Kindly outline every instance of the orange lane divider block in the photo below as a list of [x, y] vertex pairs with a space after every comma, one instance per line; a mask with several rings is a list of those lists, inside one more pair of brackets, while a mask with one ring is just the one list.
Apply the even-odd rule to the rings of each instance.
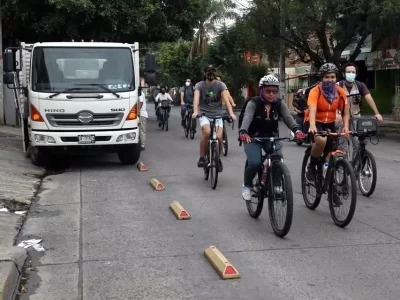
[[191, 218], [189, 213], [183, 208], [179, 202], [175, 201], [174, 201], [170, 204], [170, 208], [173, 213], [174, 213], [177, 218], [177, 219], [182, 220], [190, 219]]
[[142, 162], [139, 162], [137, 165], [138, 170], [142, 172], [147, 171], [148, 171], [148, 169], [146, 165]]
[[229, 279], [240, 278], [240, 274], [239, 273], [236, 269], [225, 257], [215, 246], [209, 246], [209, 247], [205, 249], [204, 254], [205, 256], [214, 268], [218, 273], [222, 279]]
[[159, 191], [164, 190], [165, 188], [163, 184], [157, 179], [156, 178], [152, 178], [150, 181], [150, 185], [152, 186], [154, 190]]

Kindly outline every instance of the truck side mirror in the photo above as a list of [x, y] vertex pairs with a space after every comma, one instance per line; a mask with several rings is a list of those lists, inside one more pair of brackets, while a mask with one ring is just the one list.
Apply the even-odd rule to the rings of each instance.
[[156, 71], [156, 62], [155, 55], [151, 53], [146, 53], [145, 62], [145, 72], [148, 73], [155, 73]]
[[145, 72], [144, 75], [145, 83], [149, 85], [150, 86], [156, 85], [157, 81], [156, 80], [156, 74], [154, 73], [149, 73]]
[[14, 85], [14, 74], [15, 73], [9, 72], [3, 74], [3, 84], [8, 85]]
[[15, 66], [14, 53], [12, 52], [4, 52], [3, 55], [3, 72], [5, 73], [12, 72], [15, 70]]

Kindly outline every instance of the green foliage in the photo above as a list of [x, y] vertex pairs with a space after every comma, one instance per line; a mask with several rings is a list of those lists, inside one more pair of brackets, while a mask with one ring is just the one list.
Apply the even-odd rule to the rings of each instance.
[[194, 57], [191, 61], [188, 60], [188, 56], [190, 51], [190, 42], [180, 42], [178, 43], [164, 43], [160, 44], [157, 53], [157, 62], [159, 69], [159, 82], [171, 86], [179, 87], [184, 85], [184, 81], [187, 77], [198, 82], [201, 78], [201, 71], [203, 67], [203, 61], [202, 56], [198, 55]]
[[55, 0], [40, 1], [8, 0], [2, 3], [1, 11], [3, 20], [3, 37], [6, 44], [15, 44], [17, 40], [29, 42], [44, 41], [67, 41], [73, 39], [77, 40], [114, 41], [127, 42], [174, 41], [180, 38], [192, 39], [193, 33], [193, 28], [197, 25], [199, 17], [199, 0], [164, 1], [160, 0]]

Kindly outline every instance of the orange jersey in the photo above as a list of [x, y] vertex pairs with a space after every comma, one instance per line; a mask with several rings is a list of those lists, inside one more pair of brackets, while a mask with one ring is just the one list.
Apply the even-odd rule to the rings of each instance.
[[[309, 108], [311, 106], [316, 106], [316, 122], [326, 123], [330, 123], [335, 122], [336, 118], [337, 110], [343, 110], [343, 103], [347, 109], [348, 105], [349, 106], [346, 93], [343, 88], [337, 85], [337, 92], [334, 100], [331, 105], [322, 93], [320, 85], [318, 85], [310, 90], [307, 102]], [[304, 122], [309, 121], [309, 110], [306, 112]]]

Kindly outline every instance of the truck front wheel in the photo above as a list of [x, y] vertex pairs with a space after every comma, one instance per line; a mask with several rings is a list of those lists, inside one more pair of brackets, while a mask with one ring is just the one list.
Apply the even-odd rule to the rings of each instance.
[[139, 143], [137, 144], [128, 145], [124, 146], [121, 146], [118, 151], [118, 156], [122, 165], [131, 165], [136, 164], [140, 157], [141, 152], [141, 148]]
[[29, 146], [29, 154], [32, 164], [33, 164], [40, 167], [44, 167], [48, 165], [50, 160], [50, 153], [46, 147], [41, 147]]

